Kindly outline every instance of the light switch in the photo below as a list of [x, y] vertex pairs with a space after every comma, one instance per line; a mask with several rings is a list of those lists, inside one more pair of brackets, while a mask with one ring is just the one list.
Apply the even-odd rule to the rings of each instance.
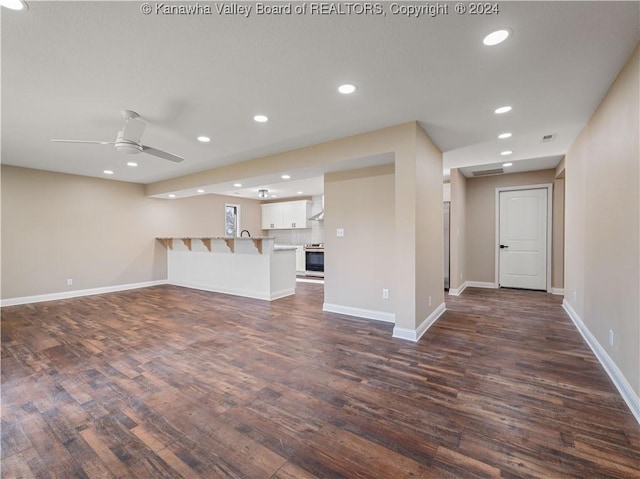
[[338, 237], [344, 237], [344, 229], [342, 228], [338, 228], [336, 231], [337, 238]]

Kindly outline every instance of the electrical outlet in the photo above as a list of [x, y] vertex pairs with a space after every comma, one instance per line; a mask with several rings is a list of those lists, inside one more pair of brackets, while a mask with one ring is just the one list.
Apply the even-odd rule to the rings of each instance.
[[609, 340], [610, 346], [614, 346], [614, 331], [610, 329], [609, 332]]
[[73, 280], [71, 279], [67, 279], [66, 283], [68, 287], [69, 286], [72, 286], [73, 284]]
[[574, 303], [577, 299], [577, 292], [575, 291], [573, 291], [573, 297]]
[[386, 289], [386, 288], [382, 290], [382, 298], [385, 299], [389, 299], [389, 289]]
[[432, 298], [433, 297], [429, 296], [428, 305], [431, 306], [432, 304]]
[[342, 228], [338, 228], [336, 231], [336, 236], [339, 237], [344, 237], [344, 229]]

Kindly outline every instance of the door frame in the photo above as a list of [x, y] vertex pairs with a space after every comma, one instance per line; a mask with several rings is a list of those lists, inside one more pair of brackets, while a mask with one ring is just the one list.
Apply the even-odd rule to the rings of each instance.
[[494, 252], [495, 258], [495, 287], [500, 288], [499, 276], [500, 240], [500, 192], [537, 189], [547, 189], [547, 242], [546, 265], [546, 292], [552, 292], [551, 278], [552, 270], [552, 246], [553, 230], [552, 232], [553, 219], [552, 215], [553, 211], [553, 207], [552, 203], [553, 197], [553, 184], [550, 183], [546, 184], [528, 185], [508, 187], [496, 187], [495, 192], [495, 248]]

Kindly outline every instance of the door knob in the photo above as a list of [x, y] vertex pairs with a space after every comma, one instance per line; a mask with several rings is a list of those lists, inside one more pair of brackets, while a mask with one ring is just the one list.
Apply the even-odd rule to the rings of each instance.
[[501, 243], [500, 247], [501, 249], [508, 248], [508, 246], [506, 245], [502, 245]]

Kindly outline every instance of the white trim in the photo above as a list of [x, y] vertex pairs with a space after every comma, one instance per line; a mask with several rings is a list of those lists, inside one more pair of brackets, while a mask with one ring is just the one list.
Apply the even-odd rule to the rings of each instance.
[[329, 303], [323, 303], [323, 311], [336, 313], [369, 319], [392, 323], [395, 323], [395, 314], [381, 311], [364, 309]]
[[257, 293], [253, 290], [228, 289], [220, 288], [213, 288], [209, 285], [205, 284], [187, 282], [177, 281], [169, 281], [168, 284], [176, 286], [183, 287], [205, 291], [229, 295], [236, 296], [240, 296], [255, 299], [270, 301], [278, 299], [295, 294], [295, 287], [263, 294]]
[[556, 295], [564, 295], [564, 288], [551, 288], [551, 294]]
[[552, 241], [553, 233], [552, 229], [553, 221], [553, 184], [539, 184], [537, 185], [528, 185], [508, 187], [496, 187], [495, 192], [495, 265], [495, 284], [499, 287], [500, 283], [499, 276], [500, 234], [499, 228], [500, 216], [500, 192], [525, 190], [540, 189], [547, 189], [547, 226], [546, 279], [546, 288], [547, 292], [552, 292], [551, 283], [552, 261]]
[[580, 333], [595, 355], [613, 382], [618, 391], [636, 419], [640, 424], [640, 398], [628, 382], [615, 363], [592, 334], [577, 313], [564, 298], [562, 305]]
[[490, 289], [498, 289], [498, 287], [497, 283], [488, 282], [468, 281], [466, 283], [467, 287], [472, 287]]
[[324, 279], [317, 277], [319, 278], [313, 279], [315, 278], [296, 278], [296, 282], [307, 283], [324, 284]]
[[166, 279], [160, 280], [111, 286], [87, 289], [47, 294], [5, 299], [0, 301], [0, 307], [26, 304], [65, 299], [93, 295], [143, 288], [160, 285], [168, 284]]
[[459, 288], [450, 288], [448, 294], [452, 296], [459, 296], [465, 290], [468, 285], [469, 284], [465, 281]]
[[446, 310], [445, 303], [441, 303], [415, 330], [395, 326], [393, 330], [393, 337], [405, 340], [416, 342], [420, 340], [420, 339], [426, 332], [440, 317]]
[[468, 287], [472, 287], [490, 289], [498, 289], [498, 285], [495, 283], [489, 282], [469, 281], [465, 281], [460, 288], [449, 288], [449, 295], [454, 296], [458, 296]]

